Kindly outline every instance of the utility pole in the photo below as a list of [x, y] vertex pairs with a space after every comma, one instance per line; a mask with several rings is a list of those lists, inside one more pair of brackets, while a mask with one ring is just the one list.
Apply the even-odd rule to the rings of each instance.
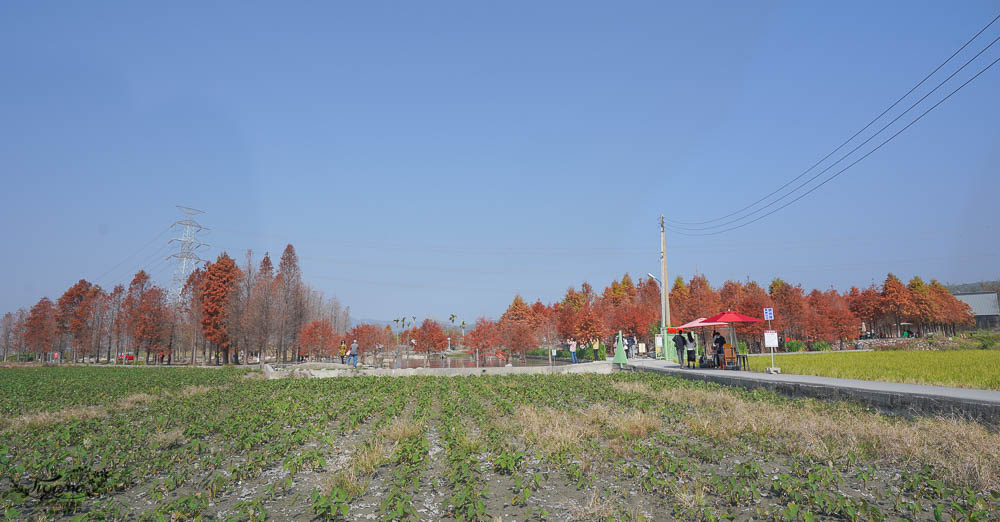
[[670, 314], [668, 296], [667, 262], [665, 251], [665, 222], [664, 215], [661, 213], [660, 220], [661, 244], [661, 252], [660, 254], [661, 262], [661, 337], [665, 354], [673, 354], [674, 352], [667, 349], [667, 344], [666, 329], [670, 322]]

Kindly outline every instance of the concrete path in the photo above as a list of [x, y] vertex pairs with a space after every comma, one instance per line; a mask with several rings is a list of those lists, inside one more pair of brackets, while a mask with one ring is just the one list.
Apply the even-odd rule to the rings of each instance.
[[609, 360], [604, 362], [594, 362], [564, 365], [546, 366], [532, 366], [448, 368], [417, 368], [389, 369], [365, 367], [360, 365], [357, 369], [337, 363], [308, 363], [292, 366], [279, 366], [265, 365], [264, 374], [269, 379], [277, 379], [289, 377], [308, 377], [325, 378], [363, 376], [388, 376], [395, 377], [418, 376], [465, 376], [488, 375], [516, 375], [531, 374], [536, 375], [586, 373], [609, 374], [616, 370]]
[[784, 394], [825, 398], [853, 399], [891, 410], [909, 410], [923, 413], [944, 414], [956, 414], [985, 421], [991, 424], [1000, 424], [1000, 391], [948, 387], [788, 374], [770, 374], [754, 372], [707, 369], [682, 369], [679, 365], [664, 361], [645, 359], [630, 359], [629, 368], [641, 371], [652, 371], [684, 378], [752, 388], [764, 387]]

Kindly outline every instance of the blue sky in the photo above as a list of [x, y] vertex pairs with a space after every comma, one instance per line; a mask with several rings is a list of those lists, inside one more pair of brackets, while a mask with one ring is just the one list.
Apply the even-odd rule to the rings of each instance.
[[[497, 316], [516, 294], [549, 302], [584, 280], [599, 288], [625, 273], [658, 272], [658, 215], [679, 221], [701, 221], [737, 210], [803, 171], [905, 92], [997, 14], [996, 2], [701, 3], [569, 2], [336, 2], [4, 3], [0, 8], [0, 173], [0, 211], [7, 248], [1, 261], [0, 310], [28, 307], [44, 294], [55, 298], [80, 277], [110, 286], [144, 266], [166, 285], [170, 279], [166, 226], [178, 219], [177, 204], [203, 209], [205, 256], [269, 251], [276, 257], [288, 241], [296, 245], [307, 281], [351, 306], [355, 318]], [[668, 236], [669, 277], [704, 272], [710, 280], [785, 278], [812, 287], [867, 285], [891, 272], [957, 282], [999, 277], [996, 215], [1000, 159], [1000, 66], [990, 70], [877, 153], [803, 200], [753, 225], [713, 237]], [[1000, 33], [999, 22], [944, 70], [949, 73]], [[999, 44], [955, 78], [962, 81], [1000, 55]]]

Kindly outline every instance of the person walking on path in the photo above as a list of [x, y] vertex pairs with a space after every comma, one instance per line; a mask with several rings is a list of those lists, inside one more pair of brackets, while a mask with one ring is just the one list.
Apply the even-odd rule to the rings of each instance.
[[689, 331], [686, 338], [687, 340], [687, 358], [688, 366], [692, 368], [696, 368], [696, 344], [695, 340], [690, 331]]
[[572, 337], [567, 340], [571, 357], [571, 363], [574, 364], [578, 362], [576, 351], [577, 347], [577, 343]]
[[678, 364], [683, 367], [684, 364], [685, 348], [687, 341], [682, 333], [678, 333], [673, 339], [676, 351]]
[[339, 354], [341, 361], [342, 364], [345, 364], [345, 359], [347, 355], [347, 348], [346, 341], [344, 340], [343, 339], [339, 348]]
[[356, 338], [350, 346], [350, 355], [347, 360], [349, 365], [353, 358], [353, 367], [355, 368], [357, 367], [359, 350], [358, 344]]
[[592, 342], [592, 346], [594, 359], [595, 362], [599, 360], [599, 355], [600, 343], [599, 339], [595, 338]]

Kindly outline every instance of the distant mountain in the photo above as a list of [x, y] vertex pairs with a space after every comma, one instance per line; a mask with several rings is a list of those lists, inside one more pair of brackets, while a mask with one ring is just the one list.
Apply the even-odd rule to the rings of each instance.
[[391, 326], [393, 325], [392, 321], [387, 321], [375, 319], [359, 319], [351, 318], [351, 327], [364, 323], [365, 324], [372, 324], [384, 327], [387, 325]]

